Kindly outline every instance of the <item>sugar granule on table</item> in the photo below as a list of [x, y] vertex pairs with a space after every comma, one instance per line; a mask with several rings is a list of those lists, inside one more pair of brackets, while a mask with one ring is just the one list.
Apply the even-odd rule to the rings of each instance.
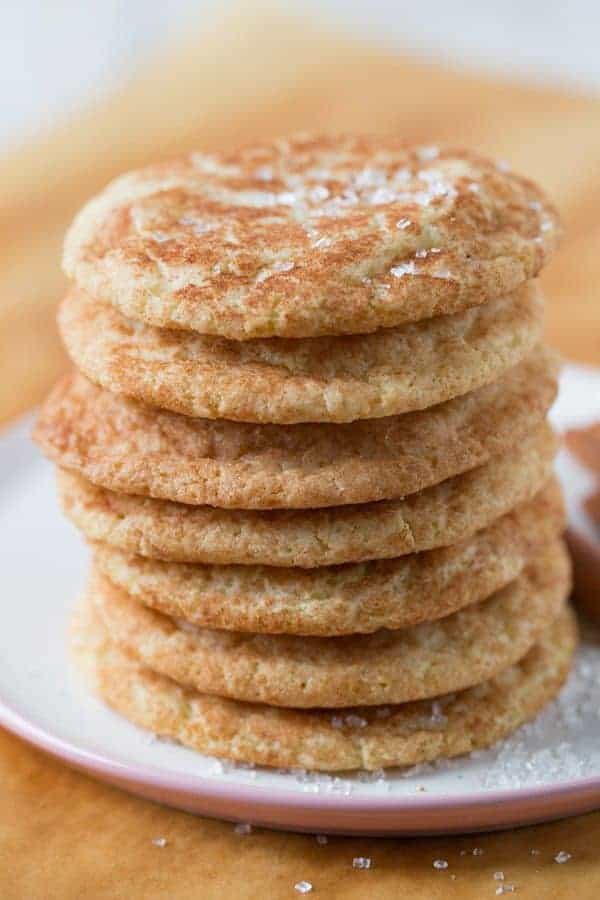
[[246, 835], [252, 832], [252, 825], [248, 823], [239, 823], [234, 826], [234, 830], [235, 834]]
[[354, 857], [352, 863], [352, 867], [356, 869], [370, 869], [372, 865], [372, 861], [371, 858], [361, 857]]
[[437, 859], [433, 861], [433, 867], [438, 870], [443, 870], [448, 868], [448, 862], [445, 860], [441, 859]]
[[563, 864], [567, 862], [571, 859], [571, 854], [562, 850], [554, 857], [554, 861], [559, 864]]
[[305, 880], [297, 882], [294, 886], [295, 891], [301, 894], [305, 894], [311, 892], [313, 888], [312, 883]]
[[156, 837], [152, 839], [152, 844], [157, 847], [162, 848], [164, 848], [167, 844], [167, 840], [165, 837], [161, 836], [160, 837]]

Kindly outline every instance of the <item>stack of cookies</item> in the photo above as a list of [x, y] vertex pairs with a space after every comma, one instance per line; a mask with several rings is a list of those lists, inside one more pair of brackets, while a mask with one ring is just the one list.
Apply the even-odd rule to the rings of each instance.
[[57, 385], [40, 414], [35, 438], [57, 466], [61, 503], [93, 548], [92, 574], [75, 625], [79, 658], [105, 702], [139, 725], [207, 754], [269, 766], [332, 770], [408, 765], [489, 745], [531, 718], [556, 694], [567, 674], [576, 642], [575, 622], [566, 606], [570, 569], [562, 540], [563, 506], [552, 472], [555, 443], [545, 418], [556, 392], [557, 363], [542, 342], [542, 299], [535, 278], [557, 241], [557, 214], [534, 184], [470, 153], [383, 141], [299, 137], [214, 156], [200, 154], [121, 177], [82, 210], [66, 238], [65, 268], [74, 283], [59, 313], [60, 330], [76, 370]]

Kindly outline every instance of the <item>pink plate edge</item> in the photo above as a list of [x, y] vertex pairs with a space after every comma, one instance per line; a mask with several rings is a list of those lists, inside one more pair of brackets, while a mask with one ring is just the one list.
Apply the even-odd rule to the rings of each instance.
[[27, 742], [78, 769], [144, 798], [194, 813], [236, 821], [247, 821], [270, 828], [345, 834], [384, 835], [411, 835], [465, 833], [514, 827], [589, 812], [600, 807], [600, 776], [563, 781], [550, 786], [482, 792], [478, 794], [409, 798], [380, 797], [372, 798], [308, 795], [250, 785], [232, 785], [197, 776], [166, 774], [156, 767], [125, 763], [79, 747], [47, 732], [31, 722], [0, 699], [0, 724]]

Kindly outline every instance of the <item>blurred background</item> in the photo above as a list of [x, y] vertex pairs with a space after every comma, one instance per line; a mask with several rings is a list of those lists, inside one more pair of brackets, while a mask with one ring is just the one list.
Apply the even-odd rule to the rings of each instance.
[[475, 3], [430, 0], [425, 4], [372, 0], [315, 0], [250, 3], [191, 0], [56, 0], [51, 4], [22, 0], [1, 5], [0, 43], [0, 422], [9, 420], [38, 401], [66, 363], [54, 329], [54, 310], [66, 286], [60, 271], [60, 247], [65, 228], [83, 201], [121, 171], [196, 148], [209, 149], [301, 129], [398, 133], [408, 140], [439, 141], [468, 145], [501, 158], [542, 183], [563, 212], [567, 231], [562, 252], [544, 276], [549, 297], [548, 331], [551, 340], [567, 357], [600, 365], [600, 302], [595, 298], [600, 269], [600, 7], [592, 0], [491, 0]]

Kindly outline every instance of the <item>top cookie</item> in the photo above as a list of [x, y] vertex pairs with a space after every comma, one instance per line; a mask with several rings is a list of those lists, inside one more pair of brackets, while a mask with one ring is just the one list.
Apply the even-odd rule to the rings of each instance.
[[469, 152], [433, 147], [406, 147], [400, 141], [305, 136], [280, 140], [218, 155], [192, 154], [189, 158], [128, 174], [116, 180], [82, 210], [66, 236], [64, 269], [82, 287], [100, 299], [111, 302], [128, 316], [158, 326], [187, 329], [237, 340], [271, 336], [298, 337], [367, 332], [470, 307], [509, 292], [537, 274], [557, 240], [557, 213], [533, 183]]

